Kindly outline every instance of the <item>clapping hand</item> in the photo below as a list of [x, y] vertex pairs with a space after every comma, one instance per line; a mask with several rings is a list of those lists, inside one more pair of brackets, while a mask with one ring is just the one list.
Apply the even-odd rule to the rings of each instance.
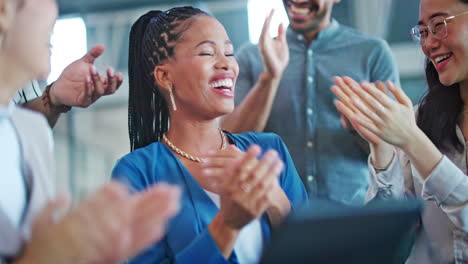
[[52, 104], [58, 106], [64, 105], [69, 106], [73, 106], [86, 108], [95, 102], [102, 96], [113, 94], [121, 85], [123, 81], [122, 73], [115, 73], [114, 69], [110, 67], [107, 70], [107, 77], [101, 76], [97, 71], [94, 62], [97, 58], [103, 54], [104, 50], [104, 46], [98, 45], [89, 50], [88, 53], [83, 57], [75, 61], [66, 67], [58, 79], [53, 84], [50, 91], [50, 99]]
[[259, 48], [262, 56], [264, 67], [264, 71], [273, 79], [279, 80], [281, 77], [289, 62], [289, 51], [284, 26], [280, 23], [278, 30], [278, 37], [274, 40], [269, 33], [269, 29], [274, 12], [274, 10], [272, 10], [266, 19], [263, 26], [261, 36], [259, 42]]

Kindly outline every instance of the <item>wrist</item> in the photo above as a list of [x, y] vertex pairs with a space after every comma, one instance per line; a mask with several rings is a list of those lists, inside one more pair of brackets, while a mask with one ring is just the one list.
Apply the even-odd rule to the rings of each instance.
[[237, 236], [241, 229], [241, 228], [233, 226], [228, 224], [229, 221], [225, 220], [225, 218], [222, 212], [220, 211], [213, 219], [208, 228], [211, 233], [213, 234], [213, 232], [219, 234], [224, 237], [233, 237]]
[[411, 137], [408, 136], [408, 138], [400, 147], [405, 153], [410, 154], [412, 153], [416, 154], [418, 153], [414, 153], [415, 151], [419, 150], [421, 145], [423, 145], [425, 141], [429, 140], [429, 139], [423, 131], [417, 127], [413, 132], [409, 133]]
[[58, 100], [54, 95], [52, 91], [55, 83], [53, 82], [47, 86], [42, 96], [43, 103], [45, 108], [49, 109], [50, 114], [51, 113], [64, 113], [68, 112], [71, 108], [71, 106], [68, 106], [61, 103]]
[[395, 150], [393, 146], [385, 142], [382, 142], [378, 144], [370, 144], [371, 153], [370, 158], [370, 162], [371, 164], [374, 168], [376, 172], [386, 171], [392, 162], [395, 154]]
[[267, 213], [273, 226], [278, 226], [286, 216], [290, 213], [291, 209], [291, 205], [289, 199], [279, 185], [278, 184], [278, 189], [272, 192], [272, 195], [274, 195], [274, 199], [272, 205], [267, 209]]
[[65, 104], [62, 104], [56, 96], [55, 92], [56, 86], [56, 82], [53, 82], [47, 86], [46, 89], [47, 90], [48, 88], [48, 96], [50, 100], [51, 105], [58, 106], [62, 106]]
[[269, 72], [268, 72], [265, 71], [261, 73], [259, 79], [263, 82], [268, 82], [274, 84], [279, 82], [280, 81], [282, 76], [276, 76]]
[[227, 225], [223, 219], [222, 214], [218, 213], [208, 227], [208, 230], [219, 249], [224, 257], [228, 259], [231, 254], [238, 236], [240, 232], [240, 229], [234, 228]]

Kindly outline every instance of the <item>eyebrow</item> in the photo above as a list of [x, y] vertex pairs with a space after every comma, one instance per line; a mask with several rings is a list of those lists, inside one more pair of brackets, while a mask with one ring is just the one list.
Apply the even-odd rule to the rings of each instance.
[[[216, 43], [214, 41], [210, 40], [207, 40], [203, 41], [197, 44], [196, 47], [198, 47], [205, 44], [216, 45]], [[225, 43], [226, 44], [232, 45], [232, 42], [230, 40], [226, 40]]]
[[[440, 16], [446, 16], [449, 14], [442, 12], [438, 12], [433, 14], [429, 17], [429, 21], [430, 20], [435, 17]], [[424, 23], [420, 20], [417, 25], [423, 25]]]

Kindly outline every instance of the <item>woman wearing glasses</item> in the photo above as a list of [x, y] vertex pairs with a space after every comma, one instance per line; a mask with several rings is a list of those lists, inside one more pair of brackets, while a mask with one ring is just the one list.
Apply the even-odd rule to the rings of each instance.
[[429, 89], [414, 115], [412, 103], [402, 89], [389, 82], [386, 86], [396, 100], [387, 95], [385, 84], [356, 83], [353, 79], [336, 77], [332, 90], [340, 100], [335, 102], [338, 109], [370, 144], [371, 152], [369, 163], [372, 183], [368, 193], [368, 199], [378, 198], [403, 198], [407, 196], [416, 196], [425, 200], [425, 210], [421, 217], [420, 231], [407, 263], [468, 263], [468, 178], [467, 174], [468, 160], [467, 149], [468, 135], [468, 0], [421, 0], [420, 9], [420, 19], [418, 25], [412, 29], [411, 34], [421, 45], [423, 51], [427, 58], [426, 75]]

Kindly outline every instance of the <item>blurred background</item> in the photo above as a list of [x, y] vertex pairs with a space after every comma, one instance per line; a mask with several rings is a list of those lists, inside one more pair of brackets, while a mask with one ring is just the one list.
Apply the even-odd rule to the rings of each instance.
[[[196, 6], [214, 15], [226, 28], [237, 50], [245, 42], [257, 42], [266, 15], [272, 7], [276, 9], [271, 35], [275, 35], [278, 23], [289, 24], [281, 0], [195, 0], [191, 1], [160, 0], [59, 0], [60, 17], [56, 24], [52, 40], [52, 72], [47, 82], [55, 81], [65, 66], [83, 56], [89, 48], [97, 44], [103, 44], [107, 47], [104, 55], [96, 61], [96, 66], [102, 74], [109, 65], [124, 73], [124, 83], [115, 95], [103, 97], [88, 109], [73, 109], [62, 117], [54, 130], [57, 180], [59, 190], [69, 189], [73, 196], [78, 199], [109, 179], [110, 173], [117, 159], [129, 152], [129, 145], [127, 125], [127, 111], [128, 89], [127, 77], [128, 35], [132, 24], [141, 15], [151, 9], [167, 9], [175, 6], [188, 5]], [[366, 33], [386, 39], [389, 43], [398, 63], [402, 86], [416, 105], [426, 88], [423, 69], [424, 57], [418, 45], [413, 43], [409, 35], [409, 30], [418, 20], [419, 0], [342, 0], [334, 8], [333, 17], [343, 24], [348, 25]]]

